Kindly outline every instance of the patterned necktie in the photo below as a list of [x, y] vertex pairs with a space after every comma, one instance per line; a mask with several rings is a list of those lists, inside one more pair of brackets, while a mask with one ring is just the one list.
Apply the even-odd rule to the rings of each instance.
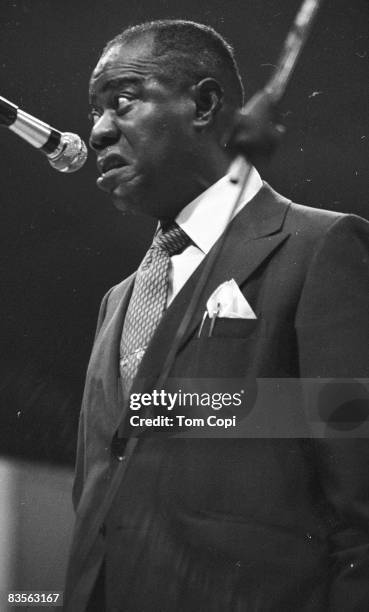
[[143, 260], [137, 272], [134, 286], [124, 323], [120, 348], [120, 370], [124, 394], [127, 397], [140, 363], [147, 347], [166, 308], [168, 288], [168, 278], [170, 266], [170, 257], [180, 252], [189, 245], [190, 239], [187, 235], [177, 224], [173, 223], [165, 230], [160, 230]]

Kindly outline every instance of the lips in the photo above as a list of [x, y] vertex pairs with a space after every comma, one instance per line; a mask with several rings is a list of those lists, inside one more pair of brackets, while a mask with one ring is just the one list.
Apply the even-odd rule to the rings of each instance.
[[104, 175], [111, 171], [122, 167], [127, 165], [127, 163], [121, 155], [117, 154], [110, 154], [106, 156], [97, 160], [97, 165], [99, 170], [102, 175]]
[[100, 175], [97, 180], [96, 183], [99, 188], [109, 193], [113, 193], [118, 186], [122, 186], [129, 183], [135, 178], [136, 174], [135, 164], [129, 162], [119, 154], [113, 153], [103, 156], [97, 159], [97, 165]]

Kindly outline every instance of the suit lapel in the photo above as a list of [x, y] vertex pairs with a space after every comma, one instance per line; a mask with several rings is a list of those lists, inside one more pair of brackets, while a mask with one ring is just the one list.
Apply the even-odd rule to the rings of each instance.
[[[260, 191], [241, 211], [232, 222], [221, 252], [215, 265], [204, 285], [201, 297], [195, 313], [181, 342], [181, 347], [189, 339], [200, 323], [206, 307], [206, 302], [211, 294], [222, 282], [234, 278], [238, 285], [242, 286], [263, 261], [290, 235], [283, 231], [283, 223], [290, 203], [264, 183]], [[189, 303], [210, 253], [196, 270], [173, 301], [163, 317], [144, 356], [137, 375], [137, 379], [152, 379], [158, 377], [162, 369], [164, 362], [177, 331], [180, 322]]]
[[[132, 292], [134, 280], [134, 275], [130, 275], [124, 282], [113, 289], [109, 298], [103, 324], [97, 337], [91, 359], [89, 371], [93, 372], [97, 380], [102, 381], [103, 385], [103, 396], [99, 395], [100, 401], [104, 401], [105, 405], [104, 414], [108, 416], [109, 421], [114, 427], [121, 417], [122, 399], [122, 394], [120, 382], [119, 365], [120, 353], [119, 355], [120, 341], [124, 318]], [[101, 413], [101, 405], [96, 407]]]

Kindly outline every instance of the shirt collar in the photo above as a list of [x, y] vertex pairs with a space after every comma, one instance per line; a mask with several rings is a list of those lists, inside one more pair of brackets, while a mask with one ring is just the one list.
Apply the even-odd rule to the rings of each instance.
[[[228, 173], [182, 209], [174, 221], [185, 231], [195, 245], [207, 254], [225, 229], [232, 208], [240, 190], [240, 185], [232, 182]], [[233, 213], [232, 218], [253, 198], [262, 186], [262, 181], [259, 174], [255, 168], [251, 167], [249, 176], [238, 205]]]

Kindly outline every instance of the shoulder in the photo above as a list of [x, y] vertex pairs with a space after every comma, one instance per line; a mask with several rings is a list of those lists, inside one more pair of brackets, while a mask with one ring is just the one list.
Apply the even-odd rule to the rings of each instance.
[[129, 291], [133, 281], [135, 274], [132, 274], [121, 282], [108, 290], [101, 302], [99, 311], [95, 336], [95, 340], [105, 319], [110, 318], [119, 306], [127, 291]]
[[349, 216], [344, 213], [337, 212], [315, 207], [303, 205], [291, 202], [286, 218], [287, 229], [300, 231], [311, 232], [319, 236], [320, 235], [325, 233], [338, 222], [339, 222]]
[[366, 243], [369, 239], [369, 222], [359, 216], [352, 214], [343, 213], [291, 203], [285, 221], [285, 229], [300, 239], [304, 239], [308, 242], [315, 243], [336, 238], [342, 240], [348, 240], [352, 236], [361, 237]]
[[119, 303], [127, 290], [130, 286], [136, 274], [134, 273], [127, 277], [119, 283], [110, 288], [108, 292], [104, 296], [103, 300], [105, 300], [110, 303], [108, 304], [113, 306]]
[[253, 211], [254, 217], [270, 219], [274, 216], [281, 220], [281, 224], [275, 226], [289, 234], [289, 246], [303, 251], [307, 254], [318, 247], [324, 241], [338, 236], [342, 239], [349, 239], [353, 235], [358, 236], [365, 241], [368, 241], [369, 227], [369, 222], [357, 215], [327, 210], [323, 208], [303, 205], [295, 203], [280, 194], [264, 181], [259, 200]]

